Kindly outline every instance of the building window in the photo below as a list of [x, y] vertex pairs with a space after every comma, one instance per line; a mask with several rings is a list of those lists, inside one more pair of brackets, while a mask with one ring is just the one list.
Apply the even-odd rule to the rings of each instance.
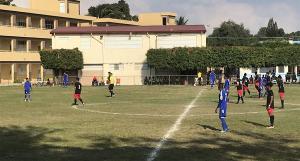
[[26, 20], [24, 19], [20, 19], [22, 18], [16, 20], [16, 25], [20, 27], [26, 27]]
[[26, 51], [26, 43], [27, 45], [26, 40], [17, 40], [16, 43], [16, 51]]
[[110, 70], [113, 71], [123, 70], [124, 68], [124, 64], [111, 64], [110, 66]]
[[104, 44], [105, 48], [116, 49], [129, 49], [142, 48], [143, 44], [143, 40], [141, 36], [137, 36], [133, 35], [132, 36], [126, 35], [121, 35], [119, 36], [105, 36], [104, 39]]
[[53, 29], [54, 27], [54, 21], [52, 20], [47, 20], [46, 19], [45, 24], [46, 29]]
[[279, 66], [278, 69], [278, 73], [284, 73], [284, 66]]
[[60, 4], [60, 11], [61, 13], [65, 13], [65, 4], [66, 3], [62, 2]]
[[167, 20], [168, 18], [167, 17], [163, 17], [162, 19], [162, 23], [163, 25], [167, 25]]
[[144, 64], [140, 63], [142, 64], [135, 64], [135, 70], [149, 70], [149, 68], [148, 64]]
[[260, 73], [264, 73], [271, 72], [275, 69], [272, 67], [263, 67], [261, 68], [260, 69]]
[[91, 40], [90, 36], [81, 36], [80, 39], [80, 49], [90, 49], [91, 47]]
[[177, 35], [173, 34], [175, 35], [158, 35], [157, 38], [157, 48], [166, 48], [183, 47], [197, 47], [197, 39], [196, 35]]
[[70, 27], [77, 27], [77, 24], [79, 23], [75, 22], [70, 22]]
[[294, 66], [288, 66], [288, 72], [291, 73], [295, 73], [295, 69]]

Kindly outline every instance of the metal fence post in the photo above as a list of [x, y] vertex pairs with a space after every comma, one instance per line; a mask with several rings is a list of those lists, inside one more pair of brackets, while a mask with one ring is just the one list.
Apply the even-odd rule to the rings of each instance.
[[171, 84], [171, 79], [170, 81], [171, 77], [169, 74], [169, 85], [171, 85], [170, 82]]

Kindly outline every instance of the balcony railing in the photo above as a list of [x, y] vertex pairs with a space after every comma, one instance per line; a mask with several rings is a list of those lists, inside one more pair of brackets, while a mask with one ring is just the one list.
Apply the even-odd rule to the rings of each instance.
[[11, 52], [11, 50], [0, 49], [0, 52]]

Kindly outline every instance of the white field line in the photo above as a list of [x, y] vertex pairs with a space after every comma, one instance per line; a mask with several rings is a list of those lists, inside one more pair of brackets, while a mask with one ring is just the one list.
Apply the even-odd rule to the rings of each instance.
[[202, 94], [202, 91], [204, 90], [201, 90], [188, 106], [185, 108], [184, 112], [180, 115], [176, 121], [170, 128], [167, 132], [162, 138], [153, 151], [150, 153], [148, 159], [147, 157], [147, 161], [152, 161], [157, 157], [159, 152], [162, 147], [166, 142], [169, 138], [171, 138], [174, 133], [178, 130], [180, 125], [182, 121], [187, 115], [190, 110], [191, 110], [195, 103]]
[[[93, 110], [82, 108], [78, 108], [75, 106], [73, 106], [71, 107], [77, 110], [91, 113], [95, 113], [111, 115], [129, 116], [137, 116], [154, 117], [178, 117], [181, 115], [175, 115], [157, 114], [139, 114], [127, 113], [107, 112], [103, 111]], [[251, 111], [249, 112], [231, 113], [229, 111], [228, 115], [241, 115], [252, 114], [256, 114], [265, 113], [265, 111]], [[207, 116], [216, 116], [219, 114], [211, 113], [206, 113], [208, 114], [189, 115], [187, 116], [190, 117]], [[298, 111], [300, 111], [300, 108], [294, 108], [292, 109], [287, 109], [277, 110], [275, 111], [276, 113], [281, 112]], [[288, 105], [300, 106], [300, 104], [290, 104]]]
[[158, 115], [152, 114], [154, 115], [148, 114], [140, 114], [124, 113], [120, 113], [108, 112], [93, 110], [82, 108], [78, 108], [75, 106], [73, 106], [71, 107], [77, 110], [88, 112], [93, 113], [106, 114], [113, 115], [117, 115], [132, 116], [142, 116], [157, 117], [176, 117], [180, 115], [160, 115], [156, 114]]

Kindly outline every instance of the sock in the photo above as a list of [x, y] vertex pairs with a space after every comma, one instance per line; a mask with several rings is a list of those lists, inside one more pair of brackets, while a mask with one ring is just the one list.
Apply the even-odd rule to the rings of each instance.
[[221, 119], [221, 123], [222, 125], [223, 131], [227, 131], [228, 130], [228, 126], [227, 126], [225, 118], [219, 118]]
[[85, 103], [83, 101], [80, 97], [79, 101], [83, 104]]
[[243, 97], [241, 97], [242, 103], [244, 103], [244, 101]]
[[243, 91], [243, 96], [245, 96], [245, 91]]
[[250, 96], [251, 94], [250, 90], [249, 89], [248, 92]]
[[274, 116], [270, 116], [270, 125], [273, 126], [274, 124]]
[[281, 103], [283, 109], [284, 107], [284, 100], [281, 100]]
[[74, 104], [77, 104], [77, 99], [74, 99]]
[[238, 100], [237, 102], [238, 104], [240, 100], [240, 96], [238, 96]]
[[113, 96], [113, 91], [110, 91], [111, 97]]

